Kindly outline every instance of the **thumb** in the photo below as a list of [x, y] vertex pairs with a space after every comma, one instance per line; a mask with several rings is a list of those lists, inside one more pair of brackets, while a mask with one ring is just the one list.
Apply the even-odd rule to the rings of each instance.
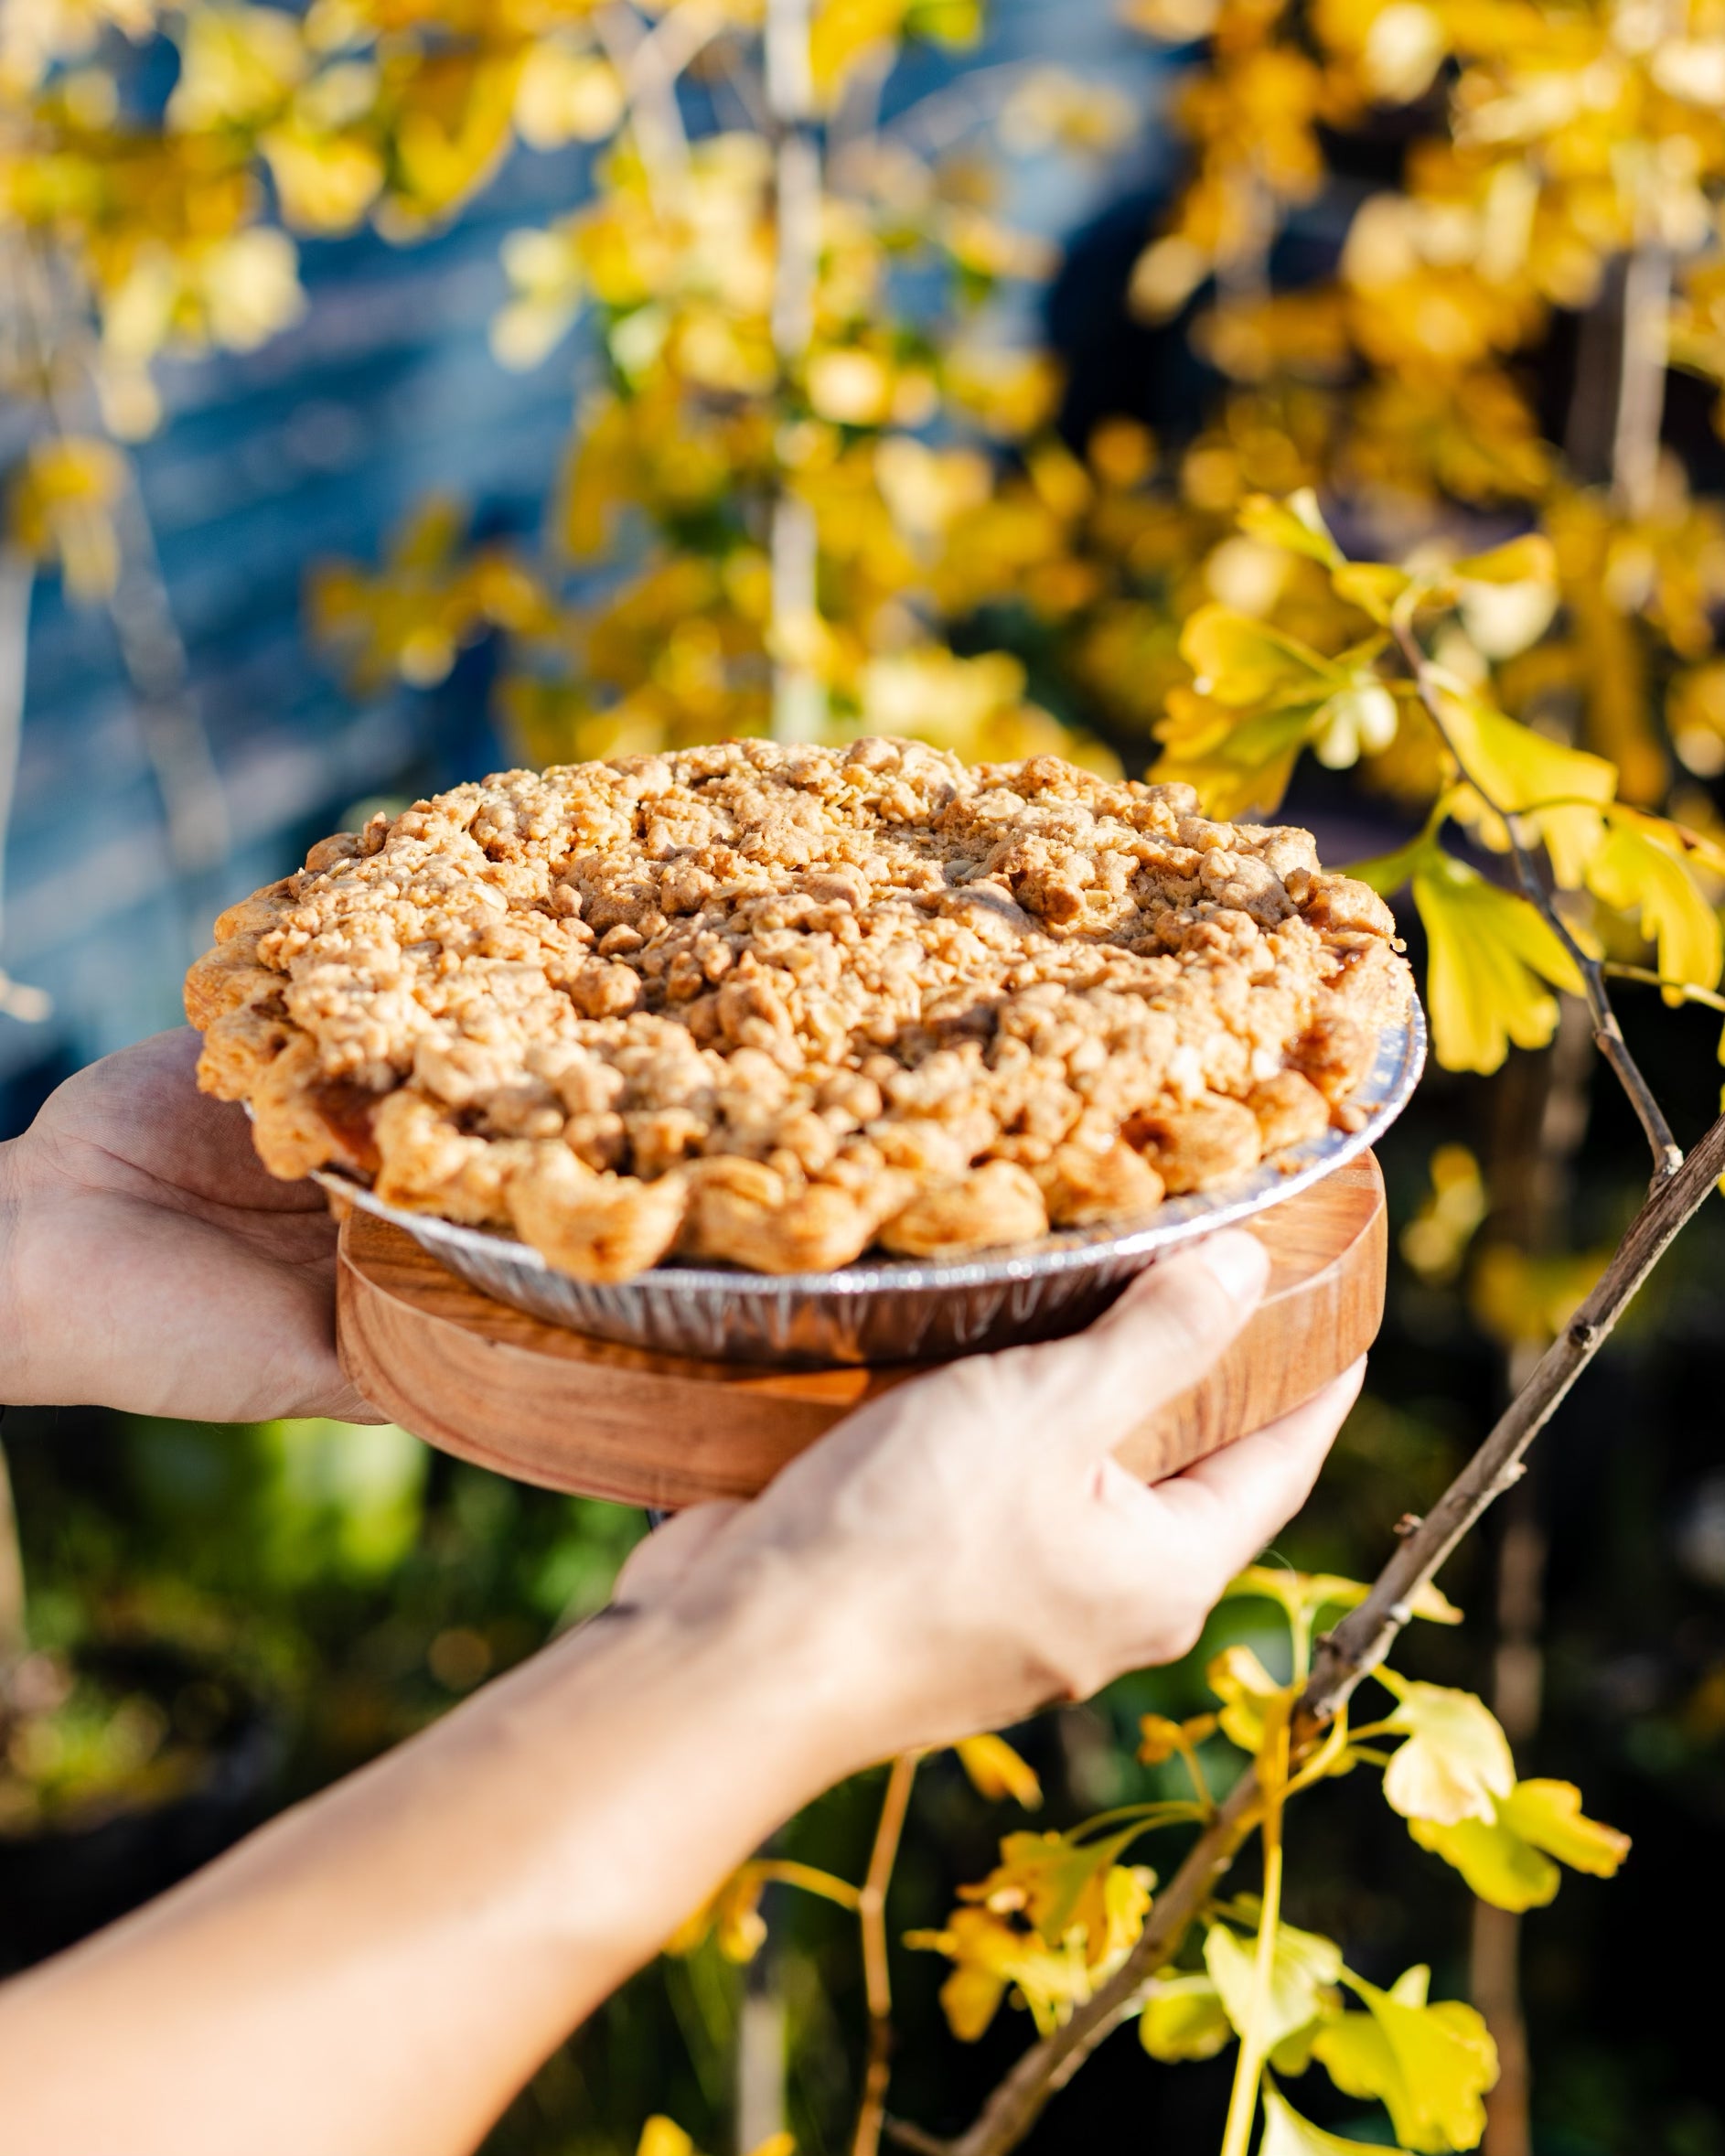
[[1155, 1408], [1183, 1392], [1211, 1367], [1244, 1327], [1262, 1298], [1270, 1270], [1269, 1255], [1256, 1237], [1238, 1229], [1221, 1232], [1189, 1250], [1161, 1260], [1137, 1279], [1107, 1314], [1081, 1334], [1038, 1346], [1014, 1350], [996, 1360], [1012, 1365], [1016, 1421], [1040, 1443], [1055, 1437], [1084, 1461], [1107, 1456]]

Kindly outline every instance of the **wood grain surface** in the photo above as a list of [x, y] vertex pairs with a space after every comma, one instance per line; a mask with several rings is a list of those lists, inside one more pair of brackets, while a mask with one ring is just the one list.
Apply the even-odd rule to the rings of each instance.
[[[402, 1231], [355, 1211], [341, 1228], [338, 1330], [343, 1364], [360, 1392], [392, 1420], [449, 1453], [538, 1486], [663, 1508], [757, 1492], [780, 1467], [859, 1404], [921, 1373], [924, 1365], [793, 1371], [665, 1357], [589, 1338], [519, 1313], [461, 1282]], [[1231, 1349], [1202, 1379], [1148, 1417], [1121, 1447], [1119, 1457], [1148, 1481], [1168, 1475], [1298, 1406], [1367, 1350], [1382, 1317], [1387, 1241], [1382, 1174], [1370, 1153], [1251, 1223], [1273, 1258], [1266, 1300]]]

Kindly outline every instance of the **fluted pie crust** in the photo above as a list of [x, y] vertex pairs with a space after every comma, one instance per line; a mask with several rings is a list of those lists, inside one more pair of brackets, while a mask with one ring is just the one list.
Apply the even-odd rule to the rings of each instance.
[[258, 1153], [284, 1179], [330, 1166], [368, 1180], [394, 1206], [510, 1230], [575, 1278], [616, 1282], [678, 1255], [779, 1273], [835, 1268], [870, 1249], [942, 1259], [1151, 1215], [1165, 1196], [1207, 1188], [1357, 1112], [1348, 1101], [1411, 991], [1388, 908], [1364, 885], [1322, 871], [1305, 831], [1205, 821], [1190, 788], [1106, 780], [1052, 756], [974, 767], [918, 743], [873, 738], [838, 748], [747, 742], [488, 778], [314, 845], [303, 869], [227, 911], [186, 985], [205, 1090], [252, 1104]]

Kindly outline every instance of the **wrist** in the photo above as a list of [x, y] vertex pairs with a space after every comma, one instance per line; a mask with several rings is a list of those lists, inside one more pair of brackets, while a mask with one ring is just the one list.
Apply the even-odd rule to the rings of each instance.
[[711, 1570], [698, 1563], [683, 1588], [636, 1620], [714, 1684], [741, 1686], [748, 1711], [764, 1733], [773, 1732], [787, 1769], [805, 1785], [795, 1801], [800, 1804], [850, 1775], [917, 1742], [905, 1680], [915, 1661], [910, 1641], [894, 1649], [890, 1613], [843, 1558], [824, 1563], [813, 1549], [792, 1550], [768, 1545]]

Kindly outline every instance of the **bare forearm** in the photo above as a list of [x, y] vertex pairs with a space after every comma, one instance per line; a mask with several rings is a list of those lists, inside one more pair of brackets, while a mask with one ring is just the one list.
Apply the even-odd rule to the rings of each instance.
[[559, 1648], [343, 1789], [275, 1823], [193, 1884], [0, 1996], [0, 2077], [7, 2090], [7, 2149], [21, 2156], [81, 2156], [124, 2147], [130, 2156], [453, 2156], [470, 2148], [534, 2066], [777, 1822], [853, 1764], [841, 1667], [805, 1624], [800, 1649], [779, 1616], [755, 1604], [696, 1635], [659, 1615], [615, 1620]]

